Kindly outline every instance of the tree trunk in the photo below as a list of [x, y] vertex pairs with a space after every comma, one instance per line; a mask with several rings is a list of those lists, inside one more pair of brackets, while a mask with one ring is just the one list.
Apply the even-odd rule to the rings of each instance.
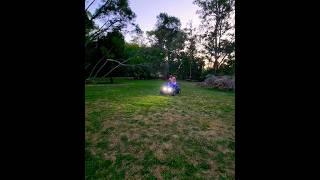
[[167, 72], [170, 73], [170, 57], [171, 59], [170, 54], [171, 53], [167, 52], [167, 58], [166, 65], [167, 63], [166, 68], [167, 66]]
[[213, 65], [214, 71], [215, 76], [217, 73], [219, 63], [218, 60], [215, 60]]
[[170, 71], [169, 66], [169, 54], [170, 53], [166, 52], [166, 57], [164, 61], [163, 68], [163, 72], [164, 76], [167, 76], [168, 75]]
[[190, 58], [190, 63], [189, 76], [190, 81], [191, 80], [192, 66], [192, 60]]
[[166, 76], [168, 76], [170, 72], [169, 67], [169, 62], [167, 60], [165, 63], [165, 72]]
[[112, 76], [110, 76], [110, 83], [113, 84], [114, 82]]

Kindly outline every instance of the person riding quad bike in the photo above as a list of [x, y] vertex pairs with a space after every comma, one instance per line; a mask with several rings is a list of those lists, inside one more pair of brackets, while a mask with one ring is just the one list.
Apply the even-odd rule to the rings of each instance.
[[160, 94], [168, 95], [172, 95], [173, 96], [180, 93], [181, 90], [179, 86], [176, 81], [176, 78], [171, 76], [169, 79], [169, 81], [163, 85], [160, 91]]

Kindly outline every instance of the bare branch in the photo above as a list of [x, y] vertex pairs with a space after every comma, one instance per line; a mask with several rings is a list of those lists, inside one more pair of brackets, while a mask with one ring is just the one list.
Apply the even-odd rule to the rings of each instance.
[[120, 66], [134, 67], [135, 66], [145, 66], [142, 64], [133, 64], [135, 65], [123, 64], [129, 61], [129, 59], [122, 62], [112, 59], [107, 59], [107, 61], [115, 62], [119, 64], [113, 68], [108, 72], [104, 75], [102, 76], [104, 77], [108, 76], [111, 72]]
[[86, 66], [85, 64], [85, 69], [86, 69], [92, 64], [87, 64]]
[[[98, 74], [108, 61], [113, 62], [119, 63], [118, 64], [118, 65], [114, 67], [108, 72], [104, 75], [102, 76], [104, 77], [108, 76], [111, 72], [120, 66], [134, 67], [135, 66], [145, 66], [142, 64], [133, 64], [135, 65], [123, 64], [129, 61], [129, 59], [125, 60], [126, 61], [121, 62], [117, 60], [111, 59], [106, 59], [106, 61], [98, 70], [95, 74], [94, 78], [96, 78], [96, 77]], [[93, 72], [94, 71], [92, 71], [89, 77], [90, 78]], [[95, 70], [95, 67], [100, 63], [97, 63], [94, 68]], [[103, 58], [99, 60], [99, 61], [103, 60]]]
[[89, 8], [96, 0], [93, 0], [85, 10], [86, 12]]
[[110, 23], [108, 27], [104, 29], [102, 29], [108, 22], [108, 21], [103, 24], [96, 32], [89, 36], [90, 37], [88, 38], [92, 40], [96, 37], [101, 33], [107, 30], [113, 25], [116, 23], [122, 21], [119, 19], [116, 20]]
[[130, 61], [128, 60], [123, 61], [123, 63], [119, 61], [112, 59], [107, 59], [107, 60], [112, 62], [116, 62], [121, 65], [124, 66], [131, 66], [133, 65], [122, 64], [125, 62]]
[[93, 68], [88, 78], [89, 78], [93, 75], [92, 74], [94, 71], [96, 67], [105, 57], [104, 55], [96, 64]]
[[94, 77], [94, 80], [98, 74], [106, 64], [108, 61], [107, 59], [104, 64], [98, 69]]
[[226, 59], [224, 58], [228, 55], [227, 52], [221, 61], [218, 66], [219, 69], [220, 67], [223, 63], [224, 63]]
[[105, 7], [109, 5], [110, 1], [111, 0], [109, 0], [106, 2], [96, 10], [96, 13], [92, 16], [90, 20], [94, 20], [95, 19], [99, 16], [100, 16], [100, 15]]
[[108, 72], [104, 75], [102, 76], [104, 77], [108, 76], [111, 72], [117, 68], [122, 65], [124, 66], [128, 66], [126, 64], [122, 64], [128, 61], [130, 60], [126, 60], [122, 63], [119, 61], [111, 59], [106, 59], [109, 61], [120, 63], [118, 65], [113, 68]]

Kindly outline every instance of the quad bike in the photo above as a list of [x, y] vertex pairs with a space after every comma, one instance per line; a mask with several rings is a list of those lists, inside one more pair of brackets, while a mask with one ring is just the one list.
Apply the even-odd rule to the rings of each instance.
[[161, 88], [160, 90], [160, 94], [165, 95], [170, 95], [175, 96], [177, 94], [181, 93], [181, 89], [180, 88], [177, 84], [175, 85], [169, 83], [165, 83]]

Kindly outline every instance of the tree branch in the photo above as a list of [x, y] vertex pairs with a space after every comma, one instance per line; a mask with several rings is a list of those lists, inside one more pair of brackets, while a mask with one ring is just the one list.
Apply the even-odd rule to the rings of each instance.
[[96, 67], [105, 57], [104, 55], [96, 64], [93, 68], [88, 78], [89, 78], [93, 75], [92, 74], [94, 71]]
[[229, 53], [225, 54], [225, 55], [221, 61], [218, 65], [218, 68], [220, 68], [220, 67], [223, 63], [223, 61], [224, 63], [226, 59], [225, 58], [228, 54]]
[[108, 21], [103, 24], [96, 32], [89, 36], [89, 39], [93, 40], [94, 38], [98, 36], [98, 35], [104, 31], [108, 30], [110, 27], [116, 23], [122, 21], [119, 19], [116, 20], [110, 23], [108, 27], [103, 30], [102, 28], [108, 23]]
[[86, 12], [89, 8], [96, 0], [93, 0], [85, 10]]
[[104, 75], [102, 76], [104, 77], [108, 76], [110, 73], [118, 67], [122, 65], [124, 66], [128, 66], [126, 64], [122, 64], [128, 61], [130, 60], [126, 60], [122, 63], [119, 61], [111, 59], [107, 59], [107, 61], [117, 62], [119, 64], [113, 68], [108, 72]]
[[[130, 66], [128, 67], [132, 66], [130, 67], [135, 66], [145, 66], [142, 64], [133, 64], [135, 65], [123, 64], [126, 63], [128, 60], [129, 62], [129, 59], [122, 62], [118, 61], [119, 60], [110, 59], [106, 59], [106, 61], [98, 70], [95, 74], [94, 78], [96, 78], [96, 77], [98, 74], [108, 61], [115, 62], [119, 64], [113, 68], [108, 72], [104, 75], [102, 76], [105, 77], [108, 75], [114, 70], [120, 66], [128, 66], [126, 67]], [[92, 73], [94, 72], [92, 71], [89, 77], [90, 78]], [[98, 63], [97, 63], [94, 68], [96, 67]], [[100, 62], [103, 58], [99, 60]]]
[[110, 0], [107, 1], [107, 2], [97, 9], [96, 13], [92, 16], [90, 20], [94, 20], [96, 18], [101, 14], [99, 13], [102, 13], [104, 7], [106, 7], [110, 2]]
[[106, 64], [108, 61], [107, 59], [106, 62], [99, 68], [94, 76], [94, 80], [98, 74]]
[[88, 39], [93, 39], [99, 34], [102, 29], [107, 23], [106, 21], [97, 31], [89, 36]]
[[92, 64], [87, 64], [86, 66], [85, 64], [85, 69], [86, 69]]
[[109, 61], [118, 63], [119, 65], [126, 66], [130, 66], [132, 65], [122, 64], [125, 62], [130, 61], [128, 60], [123, 61], [123, 63], [119, 61], [112, 59], [106, 59]]

